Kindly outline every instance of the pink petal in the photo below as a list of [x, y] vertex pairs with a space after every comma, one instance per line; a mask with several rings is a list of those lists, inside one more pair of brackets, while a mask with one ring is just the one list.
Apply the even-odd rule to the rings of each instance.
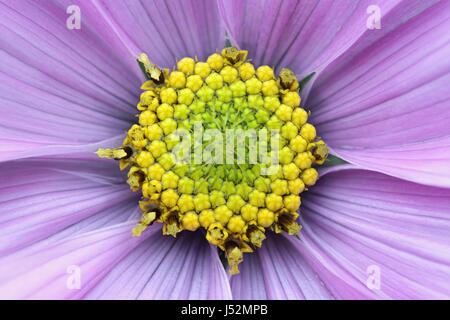
[[69, 16], [66, 12], [67, 6], [59, 2], [37, 1], [5, 1], [0, 4], [0, 35], [2, 39], [0, 57], [0, 102], [2, 106], [0, 114], [0, 160], [19, 158], [25, 150], [30, 154], [39, 153], [40, 149], [52, 146], [69, 147], [92, 143], [110, 138], [126, 130], [129, 125], [138, 96], [141, 79], [128, 68], [127, 62], [131, 57], [124, 57], [119, 49], [102, 40], [98, 27], [105, 27], [101, 23], [91, 24], [93, 12], [82, 5], [82, 25], [80, 30], [69, 30], [66, 26], [66, 21]]
[[182, 232], [176, 239], [165, 237], [158, 233], [153, 235], [139, 246], [116, 266], [85, 298], [91, 299], [231, 299], [231, 293], [226, 274], [217, 254], [217, 248], [209, 246], [202, 233]]
[[241, 274], [231, 277], [231, 282], [233, 297], [237, 299], [277, 299], [281, 300], [292, 299], [331, 299], [332, 297], [315, 273], [309, 264], [294, 246], [282, 236], [272, 234], [269, 238], [264, 241], [262, 248], [250, 254], [246, 254], [240, 268]]
[[[4, 258], [0, 260], [0, 298], [5, 299], [74, 299], [82, 297], [93, 287], [127, 254], [147, 237], [160, 230], [154, 228], [141, 237], [137, 238], [131, 236], [131, 229], [137, 221], [133, 221], [86, 233], [60, 241], [25, 255], [13, 258]], [[76, 281], [71, 281], [79, 274], [80, 286], [76, 286]]]
[[[336, 298], [351, 299], [383, 298], [404, 299], [448, 299], [450, 295], [449, 283], [450, 275], [450, 242], [448, 237], [450, 230], [450, 190], [426, 186], [404, 181], [375, 172], [349, 168], [327, 174], [319, 182], [303, 199], [302, 226], [301, 241], [288, 236], [291, 242], [313, 268], [328, 289]], [[376, 276], [379, 270], [380, 282], [377, 288]]]
[[132, 193], [120, 175], [116, 164], [105, 161], [73, 160], [65, 159], [63, 160], [27, 160], [4, 163], [0, 164], [0, 253], [4, 255], [53, 235], [72, 225], [92, 216], [96, 215], [98, 220], [103, 215], [109, 215], [108, 219], [113, 220], [119, 215], [123, 216], [122, 221], [126, 220], [134, 210], [138, 200], [136, 194]]
[[[344, 52], [366, 32], [367, 8], [374, 1], [336, 1], [332, 0], [318, 1], [275, 0], [251, 0], [247, 1], [231, 0], [220, 0], [219, 5], [228, 31], [234, 42], [243, 49], [249, 50], [249, 57], [258, 65], [266, 64], [278, 67], [289, 67], [297, 73], [299, 77], [303, 77], [313, 72], [319, 72]], [[379, 5], [387, 12], [400, 1], [378, 1]]]
[[215, 1], [205, 0], [182, 0], [166, 1], [162, 0], [150, 1], [102, 1], [96, 2], [97, 9], [109, 24], [112, 31], [117, 34], [135, 56], [141, 52], [146, 52], [154, 63], [162, 66], [171, 67], [175, 65], [176, 59], [180, 59], [186, 56], [205, 58], [210, 54], [223, 47], [225, 34]]
[[363, 167], [383, 172], [390, 175], [425, 184], [446, 187], [450, 187], [450, 115], [449, 111], [450, 92], [447, 87], [450, 80], [450, 35], [448, 31], [450, 27], [450, 2], [442, 1], [435, 4], [433, 1], [406, 1], [382, 16], [382, 30], [370, 30], [343, 55], [319, 75], [310, 94], [307, 104], [312, 110], [312, 121], [317, 125], [319, 133], [332, 148], [335, 153], [348, 161]]

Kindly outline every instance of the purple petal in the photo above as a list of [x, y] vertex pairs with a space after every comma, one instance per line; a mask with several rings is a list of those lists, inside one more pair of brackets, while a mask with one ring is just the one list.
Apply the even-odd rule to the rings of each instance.
[[85, 298], [92, 299], [231, 299], [231, 293], [226, 274], [217, 254], [217, 249], [208, 244], [202, 233], [183, 232], [175, 239], [168, 237], [163, 237], [160, 233], [156, 233], [136, 248], [109, 273]]
[[91, 24], [93, 12], [82, 6], [82, 25], [80, 30], [69, 30], [66, 26], [67, 13], [66, 6], [59, 2], [37, 1], [5, 1], [0, 4], [0, 35], [2, 39], [0, 57], [0, 102], [2, 106], [0, 113], [0, 161], [20, 157], [22, 152], [39, 154], [41, 149], [57, 145], [61, 148], [92, 143], [113, 137], [126, 130], [129, 125], [138, 96], [141, 79], [129, 69], [129, 56], [124, 57], [121, 51], [101, 36], [105, 30], [98, 16], [95, 24]]
[[438, 186], [450, 187], [450, 115], [449, 111], [450, 92], [447, 87], [450, 80], [450, 35], [448, 31], [450, 27], [450, 2], [442, 1], [436, 4], [431, 1], [407, 1], [382, 17], [382, 29], [370, 31], [337, 60], [320, 74], [313, 87], [308, 104], [312, 110], [312, 120], [318, 127], [318, 132], [332, 148], [336, 154], [357, 165], [420, 183]]
[[287, 237], [317, 273], [328, 289], [336, 298], [349, 299], [385, 298], [402, 299], [448, 299], [450, 295], [449, 279], [450, 273], [450, 190], [416, 184], [378, 173], [359, 169], [345, 169], [326, 174], [304, 197], [301, 216], [303, 228], [300, 241], [291, 237]]
[[[161, 232], [154, 227], [141, 237], [137, 238], [131, 236], [131, 229], [137, 221], [125, 223], [83, 234], [52, 244], [28, 254], [0, 260], [0, 298], [5, 299], [74, 299], [82, 297], [116, 265], [122, 258], [154, 232]], [[71, 281], [80, 274], [80, 285], [78, 289], [76, 280]]]
[[159, 0], [155, 1], [101, 1], [97, 4], [97, 8], [102, 14], [105, 20], [109, 22], [112, 30], [120, 35], [120, 37], [136, 55], [141, 52], [146, 52], [153, 62], [161, 66], [171, 67], [176, 64], [176, 59], [180, 59], [186, 56], [197, 56], [201, 59], [223, 47], [225, 34], [215, 1], [205, 0], [180, 0], [170, 1]]
[[118, 173], [118, 169], [115, 164], [104, 161], [72, 160], [30, 160], [10, 162], [0, 164], [0, 253], [4, 255], [43, 239], [55, 234], [64, 229], [91, 216], [97, 215], [97, 218], [108, 213], [110, 221], [120, 215], [124, 217], [122, 221], [130, 216], [137, 204], [137, 196], [131, 192]]
[[[343, 53], [366, 31], [367, 7], [374, 1], [336, 1], [332, 0], [318, 1], [276, 0], [251, 0], [247, 1], [231, 0], [220, 0], [219, 4], [227, 28], [234, 42], [243, 49], [249, 50], [249, 57], [258, 65], [266, 64], [277, 67], [289, 67], [297, 73], [299, 77], [303, 77], [313, 72], [318, 72]], [[377, 1], [387, 12], [399, 1]]]
[[111, 138], [92, 143], [82, 144], [59, 144], [39, 145], [39, 147], [34, 147], [26, 143], [16, 143], [9, 145], [5, 145], [5, 149], [0, 158], [0, 160], [7, 161], [5, 160], [23, 159], [35, 157], [51, 157], [52, 159], [61, 158], [78, 158], [90, 160], [98, 160], [99, 158], [95, 153], [99, 148], [112, 147], [116, 147], [121, 145], [126, 134], [123, 133]]
[[268, 299], [265, 279], [261, 264], [259, 257], [260, 251], [257, 251], [253, 254], [247, 254], [244, 256], [244, 260], [239, 266], [240, 274], [231, 276], [230, 282], [233, 298], [245, 300], [264, 300]]
[[231, 282], [233, 297], [237, 299], [279, 299], [283, 300], [290, 299], [331, 299], [332, 297], [327, 290], [322, 284], [312, 268], [304, 258], [294, 246], [282, 236], [272, 234], [265, 240], [262, 248], [250, 254], [246, 254], [244, 260], [240, 268], [241, 274], [231, 277]]

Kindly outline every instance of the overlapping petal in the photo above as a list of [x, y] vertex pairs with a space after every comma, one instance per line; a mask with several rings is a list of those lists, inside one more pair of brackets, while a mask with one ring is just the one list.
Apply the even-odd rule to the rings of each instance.
[[175, 65], [176, 59], [180, 59], [186, 56], [196, 56], [200, 59], [204, 59], [210, 54], [223, 47], [225, 36], [224, 30], [215, 1], [203, 0], [184, 0], [166, 1], [162, 0], [150, 1], [111, 1], [101, 0], [95, 2], [95, 6], [109, 24], [112, 31], [120, 37], [134, 55], [145, 51], [154, 63], [166, 67], [171, 67]]
[[110, 272], [85, 298], [90, 299], [218, 299], [231, 299], [231, 293], [226, 273], [219, 259], [216, 248], [208, 244], [203, 235], [199, 233], [184, 232], [175, 239], [168, 237], [164, 237], [159, 233], [153, 235], [135, 249]]
[[448, 31], [450, 24], [450, 4], [447, 0], [436, 3], [432, 1], [406, 1], [387, 14], [382, 13], [382, 30], [371, 30], [336, 61], [321, 73], [314, 84], [307, 103], [312, 111], [312, 121], [318, 126], [318, 131], [332, 148], [336, 154], [355, 164], [402, 178], [425, 184], [448, 187], [450, 186], [450, 118], [450, 92], [447, 87], [450, 80], [450, 35]]
[[[83, 220], [95, 215], [99, 220], [101, 216], [108, 215], [110, 221], [114, 221], [116, 217], [121, 215], [123, 221], [130, 217], [137, 205], [138, 198], [123, 181], [115, 164], [101, 161], [95, 162], [87, 160], [41, 160], [24, 160], [0, 164], [0, 254], [5, 255], [53, 235]], [[103, 220], [103, 226], [109, 224]]]
[[327, 290], [309, 264], [290, 242], [283, 237], [272, 234], [264, 243], [263, 247], [254, 254], [247, 254], [241, 268], [241, 274], [232, 277], [231, 282], [233, 298], [238, 299], [276, 299], [280, 300], [293, 299], [332, 299], [333, 297]]
[[[249, 50], [249, 55], [257, 65], [266, 64], [277, 67], [289, 67], [301, 78], [313, 72], [318, 73], [325, 67], [349, 48], [366, 32], [367, 9], [374, 1], [355, 1], [351, 0], [335, 1], [331, 0], [317, 1], [289, 0], [251, 0], [247, 1], [231, 0], [220, 0], [219, 5], [227, 28], [233, 41], [241, 48]], [[399, 1], [376, 1], [387, 12], [393, 8]]]
[[[216, 251], [197, 233], [183, 233], [178, 239], [162, 238], [159, 228], [151, 227], [140, 239], [132, 238], [129, 233], [135, 221], [122, 223], [135, 213], [137, 199], [122, 182], [122, 178], [103, 162], [88, 161], [85, 153], [76, 160], [27, 160], [0, 164], [0, 252], [3, 256], [0, 260], [0, 298], [110, 298], [209, 299], [232, 298], [253, 299], [405, 298], [448, 298], [450, 273], [450, 191], [440, 187], [450, 187], [450, 130], [448, 125], [450, 52], [450, 3], [446, 1], [290, 1], [219, 1], [219, 9], [214, 1], [56, 1], [50, 2], [1, 0], [0, 5], [0, 104], [0, 160], [91, 152], [104, 143], [114, 143], [129, 126], [142, 79], [134, 60], [138, 52], [146, 51], [154, 62], [170, 68], [181, 57], [189, 55], [201, 58], [223, 46], [223, 29], [219, 16], [220, 11], [234, 43], [249, 51], [255, 63], [291, 67], [300, 77], [316, 71], [307, 103], [320, 133], [338, 155], [355, 164], [430, 186], [407, 182], [379, 173], [352, 168], [333, 169], [304, 197], [301, 239], [270, 236], [257, 254], [247, 255], [239, 275], [231, 278], [231, 290]], [[68, 30], [66, 7], [72, 4], [80, 5], [83, 21], [81, 30]], [[382, 30], [367, 30], [367, 6], [376, 4], [382, 9]], [[71, 288], [68, 282], [72, 266], [80, 269], [82, 278], [80, 288]], [[374, 270], [380, 281], [380, 287], [370, 285]]]
[[2, 106], [0, 113], [0, 161], [22, 157], [24, 150], [31, 154], [49, 146], [59, 146], [66, 147], [87, 144], [110, 138], [124, 131], [132, 119], [132, 112], [138, 96], [140, 80], [128, 67], [126, 61], [131, 57], [124, 57], [102, 38], [96, 27], [101, 26], [99, 21], [95, 26], [89, 24], [91, 11], [81, 9], [82, 29], [68, 29], [66, 23], [69, 16], [66, 12], [67, 6], [61, 2], [37, 1], [7, 1], [0, 2], [0, 35], [2, 39], [0, 46], [0, 102]]
[[136, 221], [124, 223], [67, 238], [40, 248], [23, 255], [18, 255], [14, 257], [8, 257], [0, 259], [0, 297], [4, 299], [74, 299], [83, 297], [89, 291], [127, 254], [147, 237], [160, 230], [153, 228], [141, 237], [136, 238], [130, 236], [130, 231]]
[[409, 299], [441, 299], [450, 297], [448, 282], [450, 278], [450, 241], [448, 235], [450, 231], [450, 190], [425, 186], [401, 180], [379, 173], [356, 169], [345, 169], [327, 174], [304, 198], [302, 219], [303, 229], [300, 240], [289, 237], [289, 241], [295, 246], [297, 252], [309, 263], [332, 294], [337, 298], [351, 299], [384, 298]]

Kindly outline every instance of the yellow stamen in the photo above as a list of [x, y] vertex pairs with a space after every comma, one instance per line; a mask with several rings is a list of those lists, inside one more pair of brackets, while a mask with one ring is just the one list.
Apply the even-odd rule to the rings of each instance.
[[243, 252], [236, 246], [231, 249], [227, 250], [227, 254], [226, 254], [230, 269], [229, 271], [231, 275], [235, 275], [240, 273], [238, 267], [238, 266], [243, 260]]
[[174, 210], [174, 211], [169, 212], [167, 216], [164, 218], [164, 222], [162, 231], [164, 235], [169, 235], [175, 237], [181, 230], [182, 232], [182, 228], [180, 225], [178, 218], [178, 211]]
[[96, 153], [98, 157], [103, 158], [108, 158], [117, 160], [127, 158], [131, 155], [131, 149], [129, 148], [119, 148], [107, 149], [99, 148]]
[[279, 79], [279, 83], [282, 88], [291, 91], [295, 91], [299, 89], [299, 83], [295, 75], [291, 70], [286, 68], [282, 68], [280, 72]]
[[260, 226], [253, 222], [254, 223], [249, 224], [246, 231], [246, 237], [250, 242], [253, 245], [259, 248], [262, 246], [262, 241], [266, 238], [264, 230], [266, 230], [264, 228]]
[[222, 225], [223, 224], [217, 223], [212, 223], [208, 228], [206, 237], [209, 242], [213, 244], [218, 246], [222, 245], [227, 238], [228, 237], [228, 233]]
[[152, 79], [158, 82], [161, 80], [162, 73], [160, 69], [155, 65], [151, 63], [146, 53], [141, 53], [138, 57], [137, 59], [140, 64], [144, 67], [145, 71], [146, 74]]
[[282, 210], [282, 211], [278, 213], [277, 222], [274, 226], [274, 231], [277, 233], [281, 233], [279, 232], [284, 231], [291, 235], [296, 235], [300, 232], [301, 228], [301, 227], [296, 221], [297, 217], [298, 219], [298, 214], [295, 212], [291, 212], [284, 210]]

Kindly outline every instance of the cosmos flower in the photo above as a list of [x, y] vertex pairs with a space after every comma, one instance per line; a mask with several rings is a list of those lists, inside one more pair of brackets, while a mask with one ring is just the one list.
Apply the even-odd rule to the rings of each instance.
[[[450, 89], [450, 32], [450, 2], [414, 0], [308, 1], [281, 0], [89, 1], [61, 0], [48, 1], [2, 0], [0, 4], [1, 65], [0, 161], [0, 298], [113, 299], [398, 299], [450, 298]], [[284, 141], [278, 176], [245, 178], [248, 169], [211, 171], [221, 181], [221, 187], [202, 166], [187, 173], [169, 163], [168, 140], [174, 125], [190, 129], [190, 117], [217, 129], [242, 124], [246, 127], [279, 128]], [[230, 109], [241, 117], [211, 118], [214, 109], [222, 116]], [[373, 26], [368, 22], [378, 9], [382, 20]], [[79, 14], [80, 29], [72, 24], [73, 14]], [[219, 228], [224, 239], [219, 238], [211, 226]], [[261, 241], [251, 240], [256, 231]], [[325, 161], [328, 148], [333, 157]]]

